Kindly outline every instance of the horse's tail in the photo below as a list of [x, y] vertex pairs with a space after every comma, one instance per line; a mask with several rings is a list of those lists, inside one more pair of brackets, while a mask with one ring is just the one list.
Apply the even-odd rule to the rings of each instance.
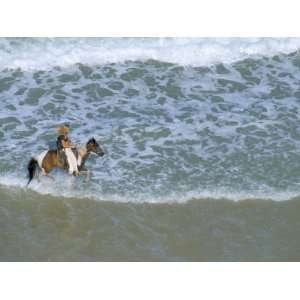
[[29, 161], [27, 169], [28, 169], [28, 177], [29, 179], [27, 184], [28, 186], [30, 182], [31, 182], [34, 177], [36, 172], [36, 168], [38, 167], [38, 162], [35, 158], [31, 158], [31, 160]]

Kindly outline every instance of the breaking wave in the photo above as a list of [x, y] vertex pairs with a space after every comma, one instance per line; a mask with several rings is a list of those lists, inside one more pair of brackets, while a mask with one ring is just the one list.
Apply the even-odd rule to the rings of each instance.
[[62, 67], [68, 67], [77, 63], [92, 65], [97, 65], [113, 63], [123, 63], [127, 61], [145, 61], [150, 59], [172, 63], [185, 66], [208, 66], [218, 63], [223, 63], [227, 64], [253, 57], [258, 58], [264, 56], [268, 57], [278, 54], [287, 54], [298, 50], [300, 46], [300, 38], [294, 38], [177, 38], [67, 38], [9, 38], [7, 39], [0, 39], [0, 68], [20, 68], [23, 70], [46, 70], [55, 66]]

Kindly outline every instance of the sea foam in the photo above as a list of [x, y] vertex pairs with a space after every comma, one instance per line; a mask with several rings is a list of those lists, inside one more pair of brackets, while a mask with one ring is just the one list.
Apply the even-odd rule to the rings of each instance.
[[45, 70], [55, 66], [66, 67], [78, 63], [93, 65], [98, 64], [121, 63], [127, 61], [143, 61], [151, 59], [173, 63], [181, 65], [202, 66], [211, 65], [217, 63], [232, 63], [250, 57], [271, 56], [280, 53], [285, 54], [299, 50], [300, 45], [300, 38], [205, 38], [193, 38], [189, 39], [181, 38], [36, 38], [14, 39], [0, 39], [0, 68], [20, 68], [23, 70]]

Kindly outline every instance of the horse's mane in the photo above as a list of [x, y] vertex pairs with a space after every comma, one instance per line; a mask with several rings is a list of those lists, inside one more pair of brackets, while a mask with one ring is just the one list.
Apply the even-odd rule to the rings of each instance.
[[94, 143], [96, 143], [96, 141], [94, 137], [93, 137], [89, 139], [87, 143], [87, 144], [91, 142]]

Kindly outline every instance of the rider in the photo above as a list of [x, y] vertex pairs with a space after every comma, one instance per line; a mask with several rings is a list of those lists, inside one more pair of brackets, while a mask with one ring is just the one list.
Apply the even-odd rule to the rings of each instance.
[[69, 169], [69, 174], [79, 175], [76, 158], [72, 150], [75, 146], [74, 145], [71, 141], [68, 135], [70, 130], [69, 125], [65, 124], [61, 125], [60, 125], [56, 128], [59, 135], [56, 144], [57, 144], [58, 156], [59, 161], [64, 165], [64, 167]]

